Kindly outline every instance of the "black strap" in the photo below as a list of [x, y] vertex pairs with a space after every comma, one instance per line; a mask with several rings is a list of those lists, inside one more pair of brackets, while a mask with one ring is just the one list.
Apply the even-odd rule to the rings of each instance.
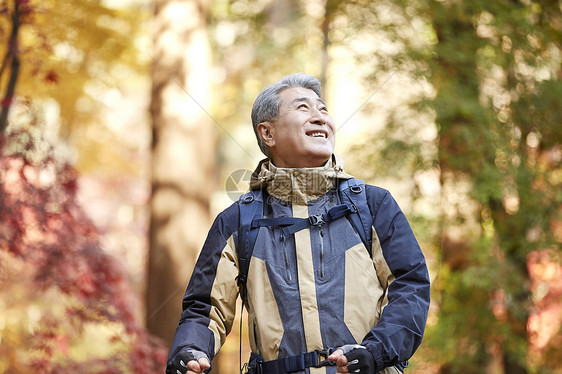
[[238, 253], [239, 267], [238, 283], [240, 287], [242, 303], [246, 302], [246, 284], [250, 261], [253, 249], [257, 236], [257, 230], [252, 230], [252, 222], [263, 214], [263, 207], [260, 191], [254, 191], [242, 196], [239, 202], [239, 220], [238, 243], [236, 247]]
[[364, 183], [362, 180], [352, 178], [350, 179], [340, 181], [339, 188], [342, 203], [354, 206], [357, 210], [358, 214], [349, 215], [349, 219], [370, 254], [371, 254], [372, 242], [372, 234], [373, 216], [368, 205], [367, 196]]
[[274, 360], [256, 363], [256, 372], [266, 374], [282, 374], [295, 372], [305, 370], [306, 368], [313, 367], [334, 366], [336, 362], [329, 361], [328, 356], [332, 353], [333, 349], [321, 349], [293, 356], [290, 356]]
[[294, 224], [301, 221], [301, 218], [287, 217], [278, 217], [274, 218], [268, 218], [256, 219], [252, 222], [251, 227], [254, 228], [269, 226], [275, 227], [276, 226], [285, 226]]
[[272, 227], [281, 226], [283, 227], [282, 232], [285, 237], [312, 226], [317, 226], [325, 224], [350, 214], [357, 212], [357, 208], [355, 206], [347, 204], [343, 204], [332, 208], [327, 212], [323, 214], [313, 215], [306, 218], [285, 217], [269, 218], [257, 219], [252, 222], [251, 227], [254, 228], [268, 226]]

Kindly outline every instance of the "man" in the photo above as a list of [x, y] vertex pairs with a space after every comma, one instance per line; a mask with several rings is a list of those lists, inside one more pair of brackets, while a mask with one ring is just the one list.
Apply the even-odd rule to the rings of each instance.
[[[170, 353], [167, 373], [200, 373], [210, 369], [210, 361], [220, 348], [232, 326], [237, 295], [243, 292], [248, 313], [251, 350], [250, 372], [274, 374], [288, 372], [311, 373], [400, 373], [421, 342], [427, 317], [430, 289], [428, 273], [423, 255], [405, 217], [388, 191], [372, 186], [356, 185], [355, 179], [344, 172], [342, 161], [334, 155], [335, 126], [321, 97], [320, 82], [308, 74], [291, 74], [263, 90], [255, 101], [252, 111], [252, 122], [260, 148], [268, 158], [260, 162], [250, 182], [251, 193], [219, 214], [210, 230], [183, 300], [183, 311]], [[245, 286], [236, 281], [240, 273], [238, 247], [249, 241], [240, 240], [241, 205], [260, 200], [259, 220], [251, 221], [257, 231]], [[353, 193], [366, 199], [364, 204], [344, 204], [343, 188], [348, 183]], [[352, 222], [370, 222], [365, 230]], [[366, 242], [362, 239], [366, 230], [370, 235]]]

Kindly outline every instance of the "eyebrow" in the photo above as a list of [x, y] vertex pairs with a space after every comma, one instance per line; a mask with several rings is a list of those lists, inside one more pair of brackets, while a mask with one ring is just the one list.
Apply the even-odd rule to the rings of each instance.
[[[294, 99], [292, 103], [301, 102], [307, 102], [311, 100], [307, 97], [301, 97], [299, 98]], [[319, 98], [317, 98], [316, 101], [319, 102], [325, 106], [327, 105]]]

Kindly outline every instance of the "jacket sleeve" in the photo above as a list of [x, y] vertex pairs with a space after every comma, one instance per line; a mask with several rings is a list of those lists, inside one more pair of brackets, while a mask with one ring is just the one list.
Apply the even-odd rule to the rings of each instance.
[[235, 246], [238, 224], [238, 205], [236, 203], [217, 216], [210, 230], [194, 268], [191, 278], [184, 296], [182, 305], [183, 311], [173, 341], [168, 360], [168, 369], [171, 361], [178, 352], [185, 348], [198, 350], [206, 354], [211, 361], [220, 348], [231, 329], [235, 314], [236, 302], [238, 291], [237, 281], [238, 271], [238, 264]]
[[[375, 263], [379, 265], [377, 272], [387, 273], [387, 279], [382, 279], [383, 287], [388, 285], [387, 292], [388, 303], [384, 308], [379, 322], [365, 337], [362, 343], [374, 356], [377, 368], [382, 369], [408, 360], [414, 353], [421, 343], [426, 323], [430, 300], [430, 280], [424, 256], [405, 216], [389, 192], [383, 189], [372, 186], [367, 186], [368, 203], [373, 215], [373, 224], [378, 240], [373, 232], [373, 251], [382, 252], [382, 257], [378, 263], [373, 252]], [[387, 269], [378, 269], [383, 266]]]

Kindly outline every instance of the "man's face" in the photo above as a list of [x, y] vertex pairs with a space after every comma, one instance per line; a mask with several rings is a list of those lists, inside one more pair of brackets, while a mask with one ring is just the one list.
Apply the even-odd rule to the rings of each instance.
[[312, 90], [301, 87], [291, 87], [283, 91], [278, 95], [281, 103], [277, 120], [264, 122], [262, 128], [258, 127], [263, 140], [268, 145], [275, 166], [292, 168], [313, 167], [322, 166], [332, 155], [335, 142], [335, 131], [333, 121], [323, 101]]

